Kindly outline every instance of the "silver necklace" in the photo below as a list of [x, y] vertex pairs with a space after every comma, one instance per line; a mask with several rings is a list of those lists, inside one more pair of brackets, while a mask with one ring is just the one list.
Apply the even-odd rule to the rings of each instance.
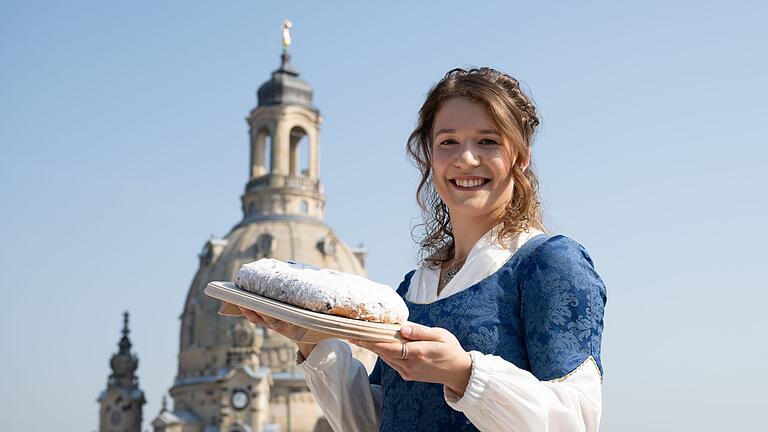
[[458, 261], [455, 261], [445, 269], [443, 271], [443, 275], [441, 279], [442, 285], [443, 287], [446, 286], [459, 271], [463, 263], [467, 259], [465, 257]]

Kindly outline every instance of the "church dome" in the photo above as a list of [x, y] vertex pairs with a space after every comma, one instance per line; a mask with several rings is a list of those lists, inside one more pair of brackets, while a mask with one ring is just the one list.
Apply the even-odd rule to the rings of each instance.
[[[323, 220], [326, 199], [319, 176], [319, 131], [323, 119], [312, 103], [312, 86], [300, 79], [290, 63], [290, 21], [283, 24], [283, 51], [281, 65], [258, 90], [258, 103], [247, 119], [250, 129], [250, 165], [248, 179], [241, 200], [243, 219], [223, 238], [209, 238], [199, 255], [199, 267], [191, 283], [181, 315], [180, 339], [177, 374], [170, 392], [174, 401], [173, 418], [161, 414], [158, 425], [178, 420], [191, 430], [201, 431], [205, 425], [216, 425], [217, 430], [259, 430], [276, 427], [297, 432], [315, 431], [322, 414], [295, 362], [296, 345], [289, 339], [267, 328], [249, 323], [245, 318], [218, 315], [221, 303], [203, 293], [210, 281], [231, 281], [242, 265], [263, 258], [295, 261], [365, 277], [365, 250], [348, 247]], [[375, 361], [375, 354], [352, 345], [352, 352], [370, 371]]]
[[312, 107], [313, 90], [310, 84], [298, 77], [299, 74], [293, 69], [290, 63], [290, 57], [288, 53], [283, 53], [282, 59], [282, 63], [279, 69], [273, 72], [270, 80], [261, 85], [257, 93], [259, 106], [280, 105], [294, 104]]

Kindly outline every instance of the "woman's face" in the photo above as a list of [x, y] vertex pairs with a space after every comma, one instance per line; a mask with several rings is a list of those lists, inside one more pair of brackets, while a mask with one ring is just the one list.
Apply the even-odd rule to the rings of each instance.
[[514, 184], [511, 169], [514, 162], [510, 146], [501, 135], [491, 120], [483, 106], [464, 98], [457, 97], [447, 100], [436, 114], [432, 135], [432, 162], [433, 180], [436, 191], [447, 206], [454, 221], [458, 218], [488, 218], [489, 222], [497, 220], [503, 214], [506, 204], [511, 200]]

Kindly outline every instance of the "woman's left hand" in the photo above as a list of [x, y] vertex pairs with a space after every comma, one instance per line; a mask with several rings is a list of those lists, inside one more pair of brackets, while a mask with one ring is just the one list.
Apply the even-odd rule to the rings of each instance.
[[[412, 323], [408, 323], [401, 328], [401, 335], [406, 340], [402, 342], [372, 342], [357, 340], [349, 340], [354, 344], [372, 351], [399, 373], [402, 378], [407, 381], [417, 381], [444, 384], [459, 396], [463, 396], [471, 375], [472, 362], [470, 354], [463, 349], [455, 336], [447, 330], [440, 328], [434, 328]], [[407, 352], [406, 359], [402, 359], [402, 355]]]

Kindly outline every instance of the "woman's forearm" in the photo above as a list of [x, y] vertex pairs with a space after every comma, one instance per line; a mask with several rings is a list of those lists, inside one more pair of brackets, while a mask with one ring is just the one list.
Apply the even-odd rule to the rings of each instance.
[[371, 385], [365, 368], [361, 362], [353, 357], [348, 344], [336, 339], [326, 339], [313, 348], [313, 354], [298, 366], [304, 371], [307, 383], [321, 409], [334, 430], [356, 432], [379, 430], [382, 405], [380, 385]]

